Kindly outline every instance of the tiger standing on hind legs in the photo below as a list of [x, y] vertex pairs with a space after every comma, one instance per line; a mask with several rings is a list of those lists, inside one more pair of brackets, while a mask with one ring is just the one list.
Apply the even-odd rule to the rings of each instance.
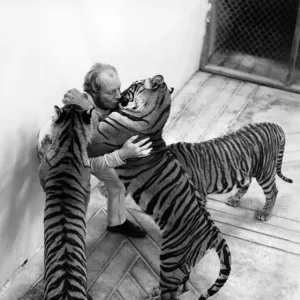
[[225, 239], [207, 211], [203, 205], [204, 198], [195, 188], [190, 179], [178, 162], [168, 150], [162, 136], [163, 128], [169, 116], [171, 105], [170, 92], [162, 75], [157, 75], [152, 78], [136, 81], [122, 93], [120, 108], [111, 113], [105, 120], [99, 123], [96, 130], [94, 130], [90, 148], [88, 150], [90, 157], [96, 157], [110, 153], [119, 147], [130, 137], [138, 134], [141, 139], [147, 136], [151, 137], [153, 150], [149, 156], [127, 160], [126, 164], [118, 166], [115, 170], [134, 200], [144, 212], [150, 215], [162, 230], [162, 241], [160, 257], [160, 276], [159, 287], [153, 290], [151, 300], [171, 300], [178, 299], [179, 294], [187, 291], [187, 283], [191, 270], [200, 260], [208, 250], [213, 249], [217, 252], [220, 263], [220, 269], [218, 277], [214, 284], [198, 299], [205, 300], [219, 291], [228, 279], [231, 269], [231, 257], [229, 248]]
[[269, 221], [275, 204], [278, 192], [276, 185], [275, 178], [276, 174], [283, 180], [289, 183], [294, 182], [282, 174], [281, 170], [285, 144], [285, 135], [283, 130], [278, 124], [264, 122], [246, 125], [235, 132], [210, 140], [198, 143], [177, 143], [168, 145], [168, 148], [189, 175], [192, 181], [198, 190], [201, 189], [204, 194], [218, 194], [230, 192], [236, 185], [238, 189], [236, 193], [227, 199], [227, 204], [233, 206], [238, 206], [242, 197], [245, 195], [250, 185], [252, 178], [255, 178], [263, 190], [266, 200], [265, 204], [262, 211], [257, 212], [256, 218], [262, 221]]
[[44, 264], [45, 268], [44, 275], [45, 284], [44, 295], [44, 300], [93, 300], [87, 291], [86, 247], [85, 243], [86, 235], [86, 208], [90, 192], [90, 165], [87, 151], [87, 147], [92, 135], [91, 110], [85, 110], [77, 105], [67, 105], [62, 108], [55, 106], [55, 115], [47, 130], [47, 136], [43, 136], [45, 132], [41, 130], [39, 138], [38, 150], [41, 161], [39, 168], [40, 182], [46, 195], [44, 215]]

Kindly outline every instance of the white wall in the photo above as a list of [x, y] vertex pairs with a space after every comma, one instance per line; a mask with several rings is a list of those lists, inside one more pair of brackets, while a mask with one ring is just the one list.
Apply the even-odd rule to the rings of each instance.
[[43, 243], [43, 219], [44, 197], [38, 181], [37, 172], [38, 165], [36, 151], [37, 134], [40, 126], [52, 114], [54, 105], [61, 105], [61, 100], [65, 91], [74, 87], [81, 88], [84, 75], [94, 62], [103, 62], [115, 65], [118, 69], [124, 88], [135, 80], [161, 73], [169, 85], [179, 89], [198, 69], [205, 24], [206, 0], [81, 0], [48, 1], [36, 0], [1, 0], [0, 9], [0, 80], [1, 84], [0, 137], [0, 288], [10, 279], [24, 261], [32, 256]]

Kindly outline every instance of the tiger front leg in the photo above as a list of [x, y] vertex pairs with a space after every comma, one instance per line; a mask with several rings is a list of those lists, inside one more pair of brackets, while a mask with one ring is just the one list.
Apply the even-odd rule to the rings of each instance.
[[277, 187], [276, 189], [275, 180], [274, 183], [270, 188], [270, 189], [265, 188], [264, 191], [264, 193], [266, 197], [266, 202], [262, 211], [257, 212], [256, 218], [261, 221], [268, 221], [271, 217], [272, 212], [275, 205], [276, 200], [278, 192]]
[[243, 196], [245, 195], [249, 188], [251, 181], [248, 177], [243, 184], [239, 183], [238, 184], [238, 189], [236, 193], [232, 196], [227, 199], [226, 204], [235, 207], [240, 205], [240, 201]]

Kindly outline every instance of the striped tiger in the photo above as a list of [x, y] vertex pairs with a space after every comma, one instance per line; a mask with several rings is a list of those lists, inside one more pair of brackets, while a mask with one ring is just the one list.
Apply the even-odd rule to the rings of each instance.
[[219, 138], [198, 143], [177, 143], [168, 145], [168, 148], [174, 156], [181, 164], [192, 180], [196, 188], [199, 188], [205, 195], [215, 193], [217, 194], [230, 192], [237, 185], [237, 192], [227, 200], [227, 205], [236, 206], [240, 205], [240, 200], [248, 190], [253, 176], [262, 188], [266, 199], [263, 209], [256, 214], [257, 220], [266, 221], [270, 219], [275, 203], [278, 192], [275, 181], [276, 173], [281, 179], [292, 184], [292, 180], [282, 175], [281, 170], [285, 144], [285, 135], [283, 129], [275, 123], [254, 123], [243, 127], [235, 132], [231, 133]]
[[120, 109], [110, 114], [104, 121], [100, 122], [93, 134], [91, 146], [88, 150], [90, 158], [108, 153], [120, 148], [128, 138], [137, 134], [141, 140], [146, 137], [151, 137], [153, 150], [150, 155], [146, 157], [127, 160], [126, 164], [116, 168], [117, 173], [134, 200], [145, 213], [150, 214], [162, 231], [162, 241], [160, 259], [160, 277], [159, 288], [153, 288], [152, 299], [178, 299], [178, 295], [188, 290], [188, 281], [191, 270], [207, 251], [214, 248], [217, 253], [221, 264], [218, 280], [198, 299], [204, 300], [216, 293], [227, 281], [231, 268], [231, 257], [229, 248], [226, 241], [213, 221], [210, 215], [201, 204], [200, 196], [186, 173], [178, 162], [168, 150], [162, 136], [163, 128], [169, 116], [171, 104], [170, 92], [161, 75], [157, 75], [152, 78], [137, 81], [122, 93]]
[[91, 111], [83, 110], [80, 106], [72, 104], [60, 108], [55, 105], [55, 115], [50, 123], [46, 125], [46, 130], [41, 130], [39, 136], [38, 151], [41, 161], [39, 168], [40, 181], [46, 196], [44, 215], [44, 243], [45, 247], [44, 260], [45, 271], [44, 276], [45, 283], [44, 300], [93, 300], [87, 293], [87, 279], [85, 245], [86, 230], [85, 215], [89, 195], [90, 173], [90, 167], [87, 152], [87, 146], [92, 134]]

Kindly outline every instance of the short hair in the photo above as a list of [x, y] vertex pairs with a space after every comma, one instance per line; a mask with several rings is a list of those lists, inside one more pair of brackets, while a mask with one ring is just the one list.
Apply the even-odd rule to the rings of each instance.
[[103, 71], [107, 70], [111, 70], [118, 74], [116, 68], [110, 65], [106, 64], [99, 63], [95, 63], [88, 72], [85, 76], [84, 81], [83, 87], [84, 91], [91, 95], [95, 93], [95, 92], [99, 92], [101, 88], [101, 81], [99, 77], [99, 76]]

